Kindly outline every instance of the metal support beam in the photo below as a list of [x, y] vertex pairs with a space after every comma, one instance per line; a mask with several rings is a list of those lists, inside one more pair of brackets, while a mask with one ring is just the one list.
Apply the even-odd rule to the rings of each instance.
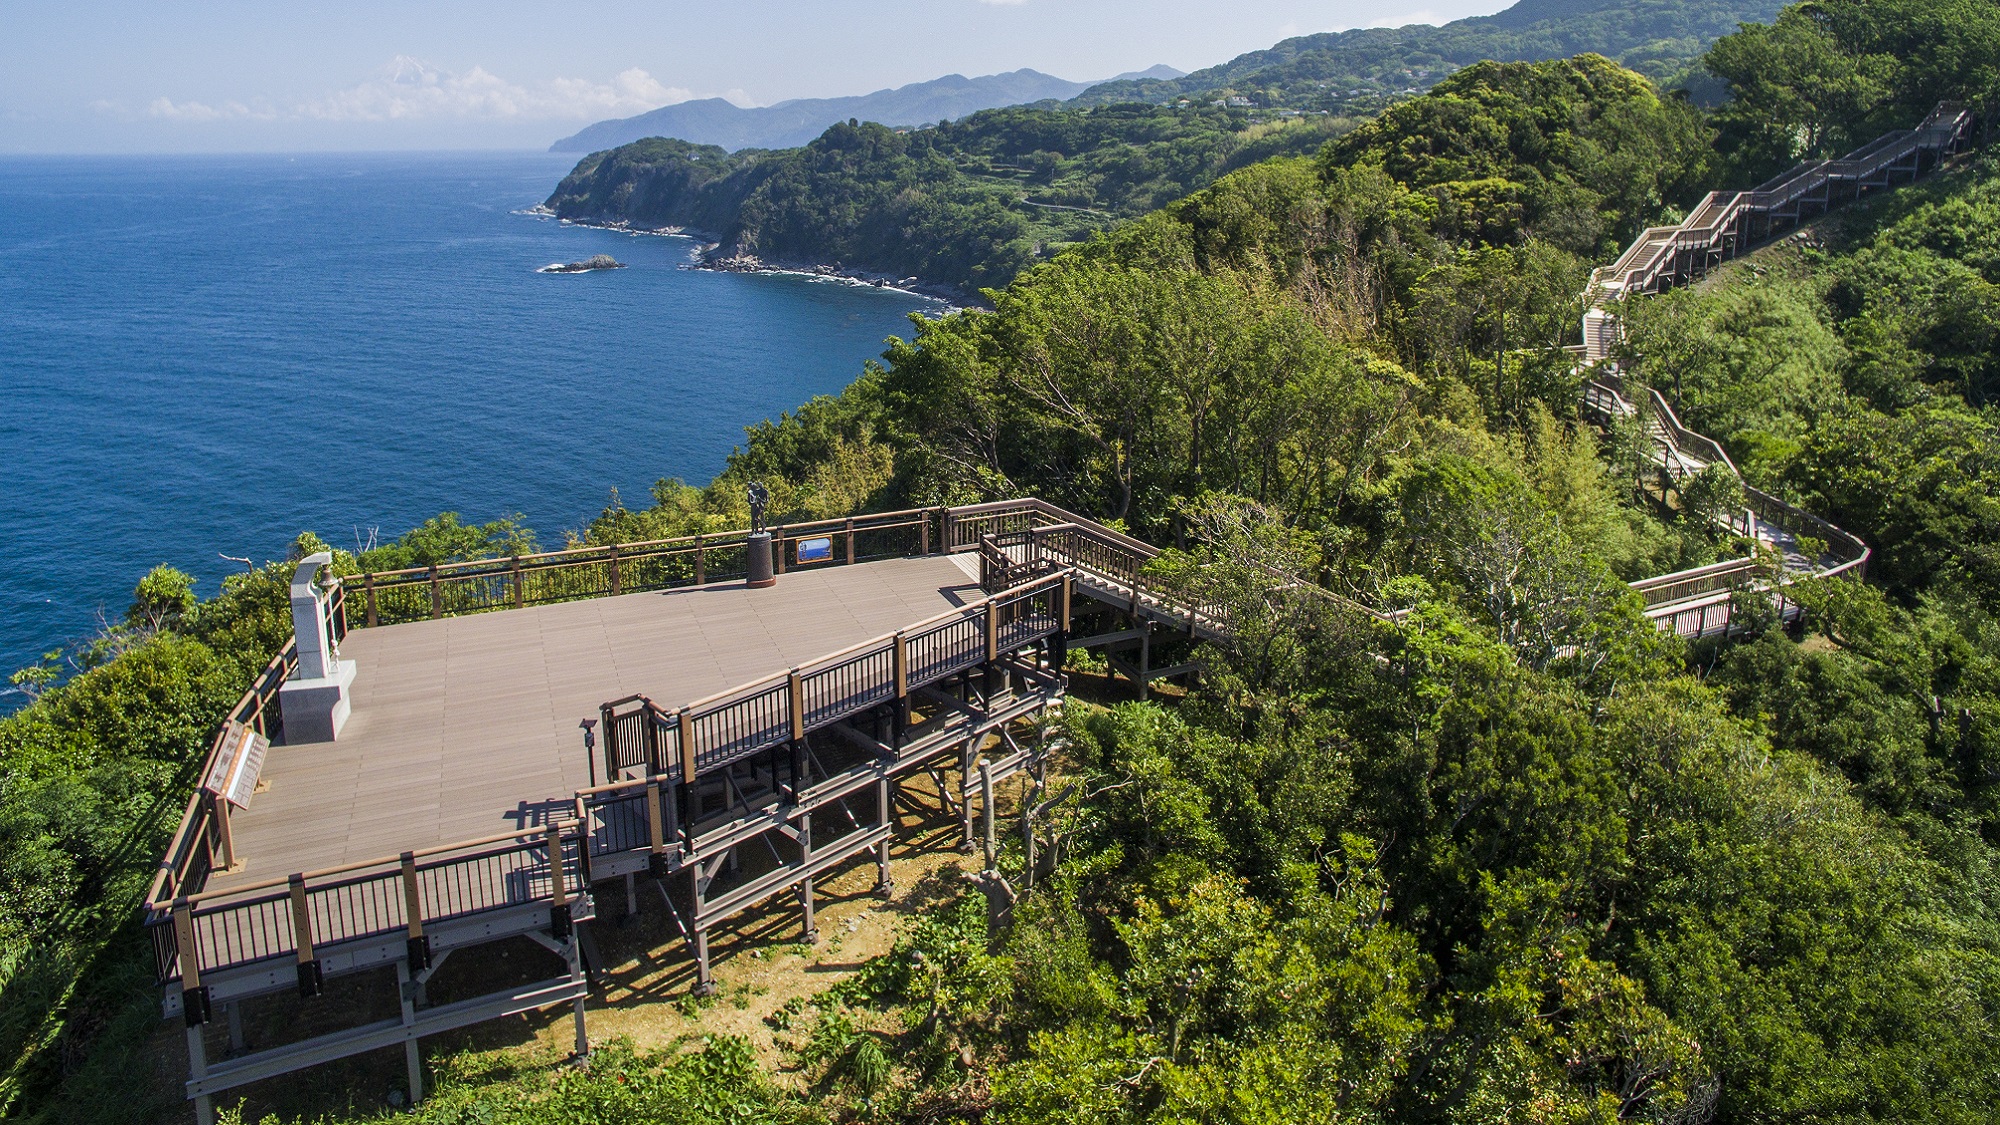
[[877, 860], [878, 868], [876, 894], [883, 899], [893, 897], [894, 885], [890, 869], [890, 838], [894, 831], [894, 798], [893, 791], [897, 786], [891, 778], [885, 776], [877, 781], [878, 826], [885, 832], [884, 838], [878, 847]]
[[[407, 1027], [400, 1018], [385, 1020], [209, 1066], [186, 1084], [186, 1095], [197, 1102], [197, 1116], [201, 1115], [201, 1104], [215, 1094], [255, 1082], [395, 1044], [569, 1001], [580, 994], [585, 987], [578, 979], [560, 978], [417, 1012], [415, 1025]], [[212, 1106], [205, 1121], [214, 1121]]]
[[996, 811], [992, 764], [987, 758], [982, 757], [978, 764], [981, 792], [985, 872], [990, 875], [997, 869], [996, 824], [997, 816]]
[[[417, 1008], [415, 1003], [417, 983], [413, 981], [409, 961], [397, 961], [397, 974], [402, 1026], [407, 1029], [415, 1029]], [[418, 1039], [413, 1035], [404, 1040], [405, 1059], [407, 1071], [409, 1104], [415, 1106], [424, 1097], [421, 1054]]]

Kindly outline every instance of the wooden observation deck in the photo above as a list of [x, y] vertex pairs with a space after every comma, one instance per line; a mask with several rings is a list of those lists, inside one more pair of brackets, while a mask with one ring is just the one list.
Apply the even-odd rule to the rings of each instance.
[[[745, 587], [750, 540], [743, 532], [347, 577], [331, 591], [332, 634], [356, 666], [351, 716], [337, 741], [286, 746], [279, 692], [295, 660], [288, 644], [226, 720], [146, 903], [167, 1016], [186, 1023], [192, 1099], [205, 1122], [218, 1092], [367, 1050], [404, 1044], [413, 1093], [421, 1093], [420, 1038], [508, 1014], [569, 1003], [582, 1053], [595, 890], [622, 885], [630, 911], [648, 880], [695, 954], [698, 988], [709, 987], [709, 928], [777, 894], [795, 892], [810, 940], [816, 878], [872, 857], [884, 889], [905, 781], [926, 774], [971, 846], [976, 809], [991, 833], [991, 785], [1025, 769], [1039, 779], [1063, 696], [1062, 667], [1075, 622], [1110, 615], [1122, 626], [1073, 643], [1137, 648], [1136, 660], [1119, 661], [1138, 684], [1191, 669], [1149, 666], [1153, 629], [1215, 637], [1224, 627], [1211, 611], [1176, 604], [1141, 574], [1153, 548], [1035, 500], [892, 513], [774, 529], [775, 588]], [[338, 979], [394, 973], [401, 1016], [252, 1050], [242, 1033], [241, 1004], [295, 991], [310, 1001]], [[551, 976], [483, 996], [431, 1006], [425, 988], [447, 957], [510, 938], [528, 938], [553, 954]], [[226, 1057], [211, 1061], [212, 1023], [228, 1024]]]

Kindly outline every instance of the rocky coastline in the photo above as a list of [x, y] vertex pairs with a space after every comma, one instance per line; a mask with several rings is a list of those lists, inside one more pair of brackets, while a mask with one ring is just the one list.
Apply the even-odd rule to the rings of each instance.
[[899, 276], [841, 264], [766, 260], [736, 245], [726, 244], [719, 235], [680, 225], [642, 226], [623, 219], [588, 219], [559, 216], [543, 204], [521, 212], [535, 217], [554, 218], [567, 225], [645, 235], [688, 237], [696, 242], [695, 260], [686, 268], [717, 272], [810, 276], [908, 293], [945, 302], [955, 308], [984, 306], [954, 286], [927, 281], [917, 276]]
[[846, 266], [840, 263], [815, 263], [771, 262], [737, 248], [710, 243], [704, 246], [695, 268], [719, 272], [807, 275], [844, 281], [853, 284], [910, 293], [947, 302], [956, 307], [965, 306], [968, 296], [954, 287], [925, 281], [917, 276], [898, 276]]

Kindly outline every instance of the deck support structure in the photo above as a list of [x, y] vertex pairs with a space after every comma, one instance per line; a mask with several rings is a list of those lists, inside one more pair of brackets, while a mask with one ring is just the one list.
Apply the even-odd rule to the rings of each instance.
[[[694, 963], [693, 994], [710, 995], [714, 991], [712, 929], [790, 888], [800, 909], [801, 941], [817, 942], [816, 889], [829, 874], [863, 857], [874, 863], [878, 896], [892, 895], [891, 853], [901, 825], [897, 810], [905, 777], [928, 774], [937, 783], [946, 810], [958, 816], [962, 843], [973, 843], [974, 794], [1026, 767], [1039, 772], [1054, 746], [1043, 733], [1044, 721], [1059, 716], [1064, 692], [1062, 678], [1039, 659], [1004, 653], [993, 664], [958, 677], [950, 692], [927, 690], [892, 706], [888, 724], [892, 741], [885, 742], [850, 723], [805, 740], [796, 756], [805, 763], [794, 785], [739, 788], [736, 801], [701, 815], [692, 828], [693, 846], [665, 860], [667, 871], [687, 871], [692, 915], [683, 932]], [[718, 887], [728, 857], [753, 841], [762, 841], [773, 865], [762, 871], [747, 870], [730, 887]], [[620, 878], [627, 859], [613, 856], [592, 868], [600, 879]], [[873, 790], [873, 820], [860, 820], [846, 802]], [[989, 743], [1010, 751], [996, 763], [977, 758]], [[987, 834], [994, 832], [993, 804], [980, 802]], [[845, 821], [845, 831], [832, 836], [815, 832], [815, 817], [823, 830], [835, 831], [832, 820]], [[1014, 732], [1033, 729], [1036, 737], [1024, 751]]]
[[[214, 1125], [214, 1096], [242, 1086], [372, 1050], [403, 1044], [410, 1102], [420, 1101], [424, 1091], [420, 1039], [497, 1018], [566, 1003], [572, 1008], [577, 1056], [588, 1055], [585, 1003], [588, 987], [580, 945], [590, 916], [586, 898], [578, 898], [568, 925], [555, 925], [548, 907], [479, 920], [478, 926], [439, 927], [439, 947], [426, 967], [412, 962], [413, 947], [405, 940], [357, 942], [321, 950], [327, 983], [385, 969], [393, 970], [399, 1010], [397, 1017], [252, 1051], [234, 1051], [223, 1061], [209, 1060], [206, 1023], [187, 1020], [187, 1004], [181, 992], [169, 997], [167, 1016], [185, 1020], [189, 1071], [186, 1091], [199, 1125]], [[565, 972], [559, 976], [440, 1006], [427, 1005], [427, 986], [450, 953], [515, 937], [528, 937], [560, 958]], [[274, 974], [266, 967], [255, 965], [208, 975], [205, 984], [233, 1010], [249, 999], [297, 992], [292, 973]], [[229, 1020], [232, 1046], [240, 1042], [240, 1015]], [[299, 996], [290, 1002], [311, 1008], [318, 1000]]]

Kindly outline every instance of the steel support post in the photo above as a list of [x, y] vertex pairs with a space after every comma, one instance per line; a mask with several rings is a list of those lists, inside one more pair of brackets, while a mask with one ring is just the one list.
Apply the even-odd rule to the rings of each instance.
[[[893, 896], [894, 885], [890, 869], [890, 840], [886, 838], [877, 847], [878, 881], [875, 894], [885, 899]], [[878, 823], [886, 827], [892, 825], [894, 815], [892, 781], [886, 776], [877, 781]]]
[[697, 979], [692, 991], [695, 996], [704, 997], [712, 995], [715, 990], [712, 978], [710, 961], [707, 928], [698, 926], [694, 931], [697, 965]]
[[697, 966], [697, 978], [692, 990], [694, 996], [705, 997], [713, 994], [714, 990], [711, 969], [707, 927], [700, 922], [703, 912], [707, 879], [704, 874], [704, 862], [696, 862], [688, 866], [691, 890], [691, 902], [690, 921], [694, 926], [693, 935]]
[[[582, 1060], [588, 1058], [590, 1049], [587, 1031], [584, 995], [578, 995], [573, 1001], [574, 1039], [575, 1059]], [[584, 983], [585, 973], [581, 951], [582, 935], [582, 926], [589, 923], [578, 923], [574, 928], [567, 946], [567, 960], [572, 982], [579, 984]]]
[[1034, 826], [1034, 815], [1036, 804], [1040, 796], [1040, 785], [1024, 783], [1024, 796], [1022, 804], [1022, 831], [1024, 847], [1025, 864], [1023, 885], [1025, 890], [1032, 890], [1035, 881], [1037, 854]]
[[[186, 1041], [189, 1064], [190, 1081], [198, 1081], [207, 1077], [206, 1052], [203, 1026], [197, 1025], [186, 1028]], [[193, 1100], [197, 1125], [215, 1125], [216, 1117], [212, 1096], [200, 1095]]]
[[980, 780], [983, 831], [985, 872], [991, 875], [996, 869], [996, 820], [995, 797], [991, 761], [983, 757], [977, 762]]
[[[802, 940], [808, 944], [817, 944], [819, 934], [816, 927], [814, 903], [814, 879], [809, 875], [802, 880], [799, 894], [803, 913], [803, 923]], [[809, 866], [812, 858], [811, 817], [809, 813], [800, 818], [798, 824], [801, 866]]]
[[976, 739], [969, 738], [961, 747], [960, 762], [961, 769], [959, 785], [960, 814], [962, 838], [961, 851], [970, 854], [975, 848], [973, 833], [973, 817], [970, 794]]
[[1151, 630], [1150, 626], [1135, 619], [1135, 626], [1141, 630], [1137, 693], [1138, 699], [1142, 701], [1148, 699], [1150, 666], [1150, 642]]
[[[408, 959], [396, 961], [401, 1022], [405, 1028], [414, 1027], [416, 1023], [416, 997], [417, 989]], [[420, 1047], [416, 1038], [412, 1037], [403, 1042], [409, 1089], [409, 1104], [414, 1106], [423, 1099], [423, 1079]]]

